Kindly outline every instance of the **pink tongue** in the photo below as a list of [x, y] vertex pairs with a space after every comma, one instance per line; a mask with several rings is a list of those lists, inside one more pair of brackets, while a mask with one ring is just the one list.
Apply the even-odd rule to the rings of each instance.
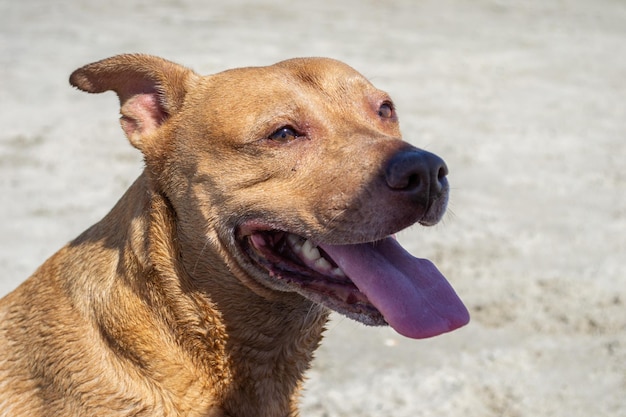
[[459, 328], [469, 322], [469, 313], [446, 279], [429, 260], [415, 258], [410, 254], [393, 238], [389, 237], [381, 241], [371, 244], [343, 245], [319, 245], [337, 264], [360, 290], [381, 313], [385, 319], [398, 333], [411, 338], [427, 338]]

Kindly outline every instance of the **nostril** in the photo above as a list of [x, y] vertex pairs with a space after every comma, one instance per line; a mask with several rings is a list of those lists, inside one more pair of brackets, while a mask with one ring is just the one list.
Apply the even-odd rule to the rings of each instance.
[[389, 163], [386, 169], [386, 180], [389, 187], [395, 190], [409, 190], [417, 188], [424, 184], [424, 175], [421, 171], [420, 167], [410, 158], [410, 155], [396, 155]]
[[448, 170], [447, 166], [444, 162], [442, 166], [440, 166], [437, 176], [437, 179], [440, 180], [444, 179], [449, 173]]
[[447, 184], [447, 180], [446, 178], [448, 174], [448, 169], [445, 163], [441, 159], [441, 164], [436, 171], [437, 172], [436, 179], [433, 184], [433, 191], [438, 193], [442, 191], [442, 190]]
[[407, 183], [405, 187], [402, 188], [406, 189], [414, 189], [419, 187], [422, 181], [420, 175], [415, 173], [409, 176], [408, 179]]

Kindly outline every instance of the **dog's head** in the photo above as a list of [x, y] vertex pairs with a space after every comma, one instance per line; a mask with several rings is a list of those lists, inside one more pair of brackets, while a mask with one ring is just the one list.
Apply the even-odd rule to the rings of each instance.
[[391, 235], [415, 223], [430, 225], [437, 223], [445, 211], [448, 196], [447, 167], [439, 157], [402, 142], [393, 100], [350, 67], [335, 60], [317, 58], [288, 60], [268, 67], [242, 68], [203, 77], [186, 68], [159, 58], [143, 55], [122, 55], [85, 66], [72, 74], [70, 83], [88, 92], [115, 91], [120, 97], [123, 129], [132, 144], [144, 153], [147, 171], [156, 190], [171, 202], [181, 232], [194, 239], [195, 252], [184, 256], [201, 258], [207, 244], [224, 253], [234, 274], [256, 292], [271, 298], [286, 292], [298, 294], [366, 324], [389, 324], [408, 337], [429, 337], [467, 324], [469, 314], [445, 279], [429, 261], [410, 256]]

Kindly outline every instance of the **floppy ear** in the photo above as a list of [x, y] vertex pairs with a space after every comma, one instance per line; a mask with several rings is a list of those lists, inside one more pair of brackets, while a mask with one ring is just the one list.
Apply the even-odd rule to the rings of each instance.
[[99, 93], [111, 90], [116, 92], [120, 100], [122, 128], [132, 145], [143, 151], [144, 139], [181, 108], [190, 85], [197, 75], [189, 69], [158, 57], [140, 54], [126, 54], [116, 56], [87, 65], [74, 71], [70, 77], [70, 83], [81, 90], [91, 93]]

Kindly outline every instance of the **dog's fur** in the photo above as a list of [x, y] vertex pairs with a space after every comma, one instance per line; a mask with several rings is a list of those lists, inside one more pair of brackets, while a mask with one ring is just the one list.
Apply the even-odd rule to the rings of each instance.
[[71, 84], [93, 94], [113, 89], [120, 98], [123, 130], [131, 143], [145, 155], [145, 170], [106, 217], [52, 256], [20, 287], [0, 301], [0, 414], [10, 416], [296, 416], [298, 394], [304, 373], [321, 338], [329, 307], [367, 324], [382, 324], [380, 317], [342, 304], [326, 294], [288, 285], [276, 277], [275, 268], [251, 257], [250, 234], [276, 229], [330, 244], [370, 242], [388, 236], [418, 221], [428, 225], [438, 221], [446, 207], [439, 194], [422, 204], [390, 186], [388, 163], [399, 153], [417, 149], [400, 140], [397, 118], [390, 98], [345, 64], [329, 59], [294, 59], [268, 67], [232, 70], [206, 77], [168, 61], [145, 55], [121, 55], [86, 66], [72, 74]]

